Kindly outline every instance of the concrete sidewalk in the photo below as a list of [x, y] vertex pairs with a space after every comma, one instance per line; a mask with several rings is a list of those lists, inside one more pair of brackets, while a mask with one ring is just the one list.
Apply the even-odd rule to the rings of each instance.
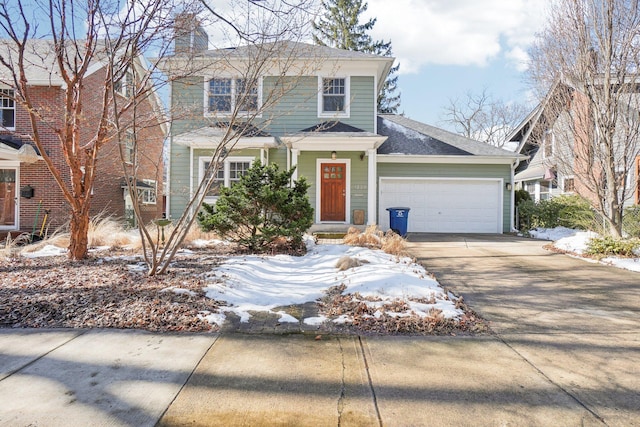
[[0, 329], [0, 426], [105, 426], [244, 425], [339, 426], [492, 425], [603, 425], [600, 421], [576, 400], [500, 340], [492, 336], [472, 337], [419, 337], [373, 338], [324, 336], [318, 341], [311, 335], [205, 335], [182, 335], [110, 330], [18, 330]]

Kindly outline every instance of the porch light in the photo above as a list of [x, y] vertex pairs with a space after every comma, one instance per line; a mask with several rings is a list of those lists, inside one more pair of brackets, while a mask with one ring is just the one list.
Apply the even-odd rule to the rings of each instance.
[[511, 191], [513, 187], [512, 184], [513, 183], [507, 182], [505, 185], [505, 187], [507, 191]]
[[332, 151], [331, 154], [331, 159], [334, 160], [335, 160], [337, 156], [337, 152], [336, 151]]

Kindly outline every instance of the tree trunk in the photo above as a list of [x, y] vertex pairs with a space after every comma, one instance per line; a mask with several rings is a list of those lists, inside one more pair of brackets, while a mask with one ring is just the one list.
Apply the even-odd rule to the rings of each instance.
[[68, 256], [70, 260], [81, 260], [87, 258], [88, 246], [89, 215], [81, 210], [79, 212], [73, 209], [70, 224], [70, 240]]

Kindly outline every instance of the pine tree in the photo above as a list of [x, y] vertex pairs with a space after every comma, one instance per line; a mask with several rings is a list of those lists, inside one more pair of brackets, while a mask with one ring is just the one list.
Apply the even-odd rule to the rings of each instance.
[[[386, 42], [382, 40], [374, 41], [368, 32], [372, 30], [377, 19], [373, 17], [361, 25], [359, 16], [367, 10], [368, 4], [360, 0], [322, 0], [322, 5], [326, 12], [313, 25], [314, 32], [313, 37], [315, 43], [319, 45], [360, 52], [390, 57], [392, 53], [391, 41]], [[399, 64], [392, 67], [383, 87], [378, 96], [378, 113], [396, 113], [400, 103], [400, 94], [395, 94], [397, 87]]]

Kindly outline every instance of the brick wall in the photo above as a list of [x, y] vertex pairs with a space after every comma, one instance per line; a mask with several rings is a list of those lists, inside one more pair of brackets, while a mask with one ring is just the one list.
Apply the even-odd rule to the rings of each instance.
[[[40, 230], [45, 209], [49, 210], [50, 231], [66, 223], [70, 215], [70, 207], [43, 160], [32, 164], [21, 163], [20, 176], [20, 187], [28, 185], [34, 188], [34, 197], [30, 199], [20, 197], [20, 229], [31, 232], [34, 228]], [[142, 205], [144, 221], [148, 222], [162, 215], [162, 178], [163, 174], [162, 153], [164, 136], [149, 102], [144, 102], [138, 109], [138, 113], [143, 119], [144, 125], [138, 132], [138, 179], [149, 179], [156, 180], [158, 184], [156, 205]], [[100, 150], [96, 166], [96, 180], [94, 184], [91, 209], [91, 214], [95, 215], [102, 212], [120, 219], [124, 218], [124, 194], [121, 184], [124, 174], [116, 139], [112, 138]], [[40, 138], [47, 152], [67, 183], [70, 183], [70, 173], [61, 151], [61, 143], [54, 129], [59, 129], [64, 116], [64, 91], [57, 87], [32, 87], [32, 96], [44, 118], [37, 123]], [[81, 119], [81, 137], [83, 141], [90, 141], [96, 134], [99, 114], [101, 110], [105, 70], [93, 74], [85, 80], [83, 99], [83, 115]], [[16, 135], [33, 135], [33, 130], [27, 112], [17, 104], [16, 109]]]

